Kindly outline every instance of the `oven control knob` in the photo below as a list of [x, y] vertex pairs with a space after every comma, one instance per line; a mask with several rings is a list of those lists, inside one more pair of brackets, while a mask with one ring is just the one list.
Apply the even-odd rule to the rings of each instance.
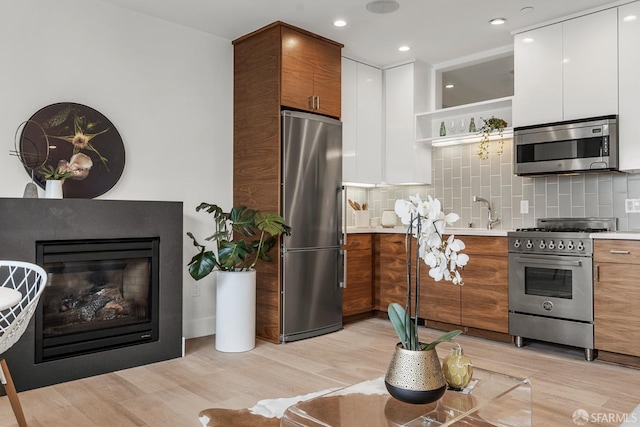
[[577, 250], [580, 251], [584, 251], [585, 247], [583, 242], [581, 241], [577, 243]]
[[557, 247], [559, 250], [563, 250], [565, 246], [563, 242], [561, 241], [559, 241], [557, 245]]
[[572, 241], [569, 241], [567, 244], [567, 249], [571, 251], [572, 250], [574, 249], [574, 245]]
[[531, 249], [533, 246], [533, 244], [531, 240], [527, 240], [526, 247], [527, 249]]
[[556, 246], [553, 241], [549, 241], [548, 246], [549, 249], [552, 250], [553, 250]]
[[517, 238], [514, 242], [513, 246], [516, 248], [520, 248], [521, 244], [520, 240], [518, 239]]
[[546, 244], [545, 244], [544, 240], [541, 240], [539, 244], [539, 248], [541, 249], [545, 249]]
[[554, 306], [553, 302], [549, 301], [545, 301], [542, 303], [542, 307], [545, 311], [549, 312], [553, 310]]

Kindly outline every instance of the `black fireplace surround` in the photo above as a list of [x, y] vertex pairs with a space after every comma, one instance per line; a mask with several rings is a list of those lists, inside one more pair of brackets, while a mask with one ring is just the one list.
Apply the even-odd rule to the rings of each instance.
[[[123, 259], [129, 257], [137, 270], [149, 269], [148, 303], [131, 310], [141, 317], [124, 325], [124, 338], [112, 345], [104, 345], [99, 341], [94, 348], [72, 343], [70, 351], [58, 355], [58, 343], [67, 340], [66, 336], [47, 338], [53, 345], [43, 351], [51, 357], [42, 357], [42, 316], [43, 295], [38, 310], [21, 339], [2, 355], [8, 362], [17, 390], [22, 391], [178, 357], [182, 356], [182, 288], [183, 208], [181, 202], [98, 200], [78, 199], [20, 199], [0, 198], [0, 259], [25, 261], [42, 264], [42, 245], [55, 252], [68, 245], [80, 244], [80, 246], [124, 244], [124, 255], [116, 254], [104, 261], [90, 262], [84, 267], [81, 261], [78, 270], [114, 270], [115, 273], [96, 272], [87, 274], [115, 275], [107, 279], [93, 280], [95, 286], [105, 287], [110, 294], [109, 301], [118, 300], [120, 304], [111, 304], [122, 312], [122, 305], [133, 304], [118, 296], [113, 296], [113, 289], [101, 282], [118, 282], [112, 277], [122, 277], [118, 269], [125, 270]], [[110, 344], [114, 339], [108, 336], [103, 342]], [[84, 334], [71, 329], [71, 336]], [[56, 273], [55, 267], [49, 269], [50, 276]], [[155, 261], [145, 264], [147, 257], [150, 261], [155, 256]], [[54, 264], [58, 256], [49, 257]], [[124, 315], [114, 321], [120, 323]], [[133, 331], [127, 338], [126, 331]], [[75, 325], [71, 328], [84, 327]]]

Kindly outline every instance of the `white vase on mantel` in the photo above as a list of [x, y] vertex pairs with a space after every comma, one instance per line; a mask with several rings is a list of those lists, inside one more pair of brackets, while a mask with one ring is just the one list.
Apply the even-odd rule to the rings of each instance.
[[52, 199], [63, 199], [62, 180], [47, 180], [45, 186], [45, 198]]

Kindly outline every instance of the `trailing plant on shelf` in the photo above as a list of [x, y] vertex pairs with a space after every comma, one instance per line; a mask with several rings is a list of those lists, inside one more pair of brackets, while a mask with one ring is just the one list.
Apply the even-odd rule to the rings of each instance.
[[[418, 328], [420, 293], [420, 269], [421, 259], [429, 268], [429, 276], [436, 281], [450, 281], [455, 285], [463, 285], [460, 269], [466, 265], [469, 259], [468, 255], [460, 252], [465, 248], [464, 242], [453, 235], [444, 240], [444, 233], [447, 224], [452, 224], [459, 220], [459, 216], [455, 213], [443, 214], [440, 201], [429, 196], [425, 202], [417, 195], [408, 200], [400, 199], [395, 202], [395, 211], [403, 224], [407, 226], [405, 245], [407, 261], [407, 291], [405, 307], [397, 303], [390, 303], [388, 310], [389, 317], [404, 349], [410, 350], [427, 351], [435, 348], [437, 344], [449, 341], [463, 331], [455, 330], [447, 333], [431, 343], [421, 343], [418, 336]], [[415, 262], [412, 266], [413, 253], [412, 246], [413, 238], [417, 239], [418, 249], [415, 253]]]
[[503, 131], [507, 126], [507, 122], [502, 119], [493, 116], [488, 119], [481, 118], [484, 124], [480, 127], [479, 131], [481, 135], [481, 141], [479, 145], [477, 153], [480, 159], [485, 160], [488, 158], [489, 152], [489, 143], [491, 134], [495, 131], [497, 131], [499, 138], [499, 148], [497, 153], [498, 155], [502, 154], [504, 147]]
[[213, 215], [215, 232], [204, 240], [215, 242], [216, 251], [207, 250], [206, 246], [199, 243], [191, 232], [187, 232], [198, 252], [188, 264], [190, 274], [195, 280], [199, 280], [211, 273], [216, 268], [222, 271], [248, 271], [254, 269], [257, 260], [271, 261], [268, 252], [276, 242], [279, 235], [291, 235], [291, 227], [286, 224], [281, 216], [274, 213], [266, 213], [243, 206], [235, 206], [227, 214], [219, 206], [203, 202], [196, 207], [196, 211], [204, 211]]

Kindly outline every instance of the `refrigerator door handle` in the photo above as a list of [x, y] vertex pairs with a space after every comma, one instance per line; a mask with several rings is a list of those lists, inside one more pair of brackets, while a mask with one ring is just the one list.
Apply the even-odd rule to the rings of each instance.
[[[346, 206], [347, 202], [347, 193], [346, 188], [343, 184], [341, 187], [342, 199], [342, 203], [337, 206], [341, 206], [342, 214], [342, 220], [341, 229], [342, 239], [341, 244], [346, 246], [347, 240], [347, 216], [346, 218], [347, 212]], [[343, 277], [340, 283], [340, 288], [347, 289], [347, 255], [345, 250], [340, 250], [341, 258], [341, 263], [340, 263], [342, 271], [339, 277]]]
[[342, 224], [340, 225], [341, 229], [340, 232], [342, 236], [342, 241], [339, 243], [344, 246], [347, 242], [347, 211], [346, 207], [347, 203], [347, 193], [346, 188], [344, 185], [340, 188], [342, 196], [342, 200], [339, 205], [342, 212]]
[[346, 273], [347, 255], [345, 250], [341, 249], [339, 253], [341, 258], [339, 264], [339, 277], [341, 277], [341, 279], [339, 283], [339, 287], [343, 289], [347, 289], [347, 278]]

